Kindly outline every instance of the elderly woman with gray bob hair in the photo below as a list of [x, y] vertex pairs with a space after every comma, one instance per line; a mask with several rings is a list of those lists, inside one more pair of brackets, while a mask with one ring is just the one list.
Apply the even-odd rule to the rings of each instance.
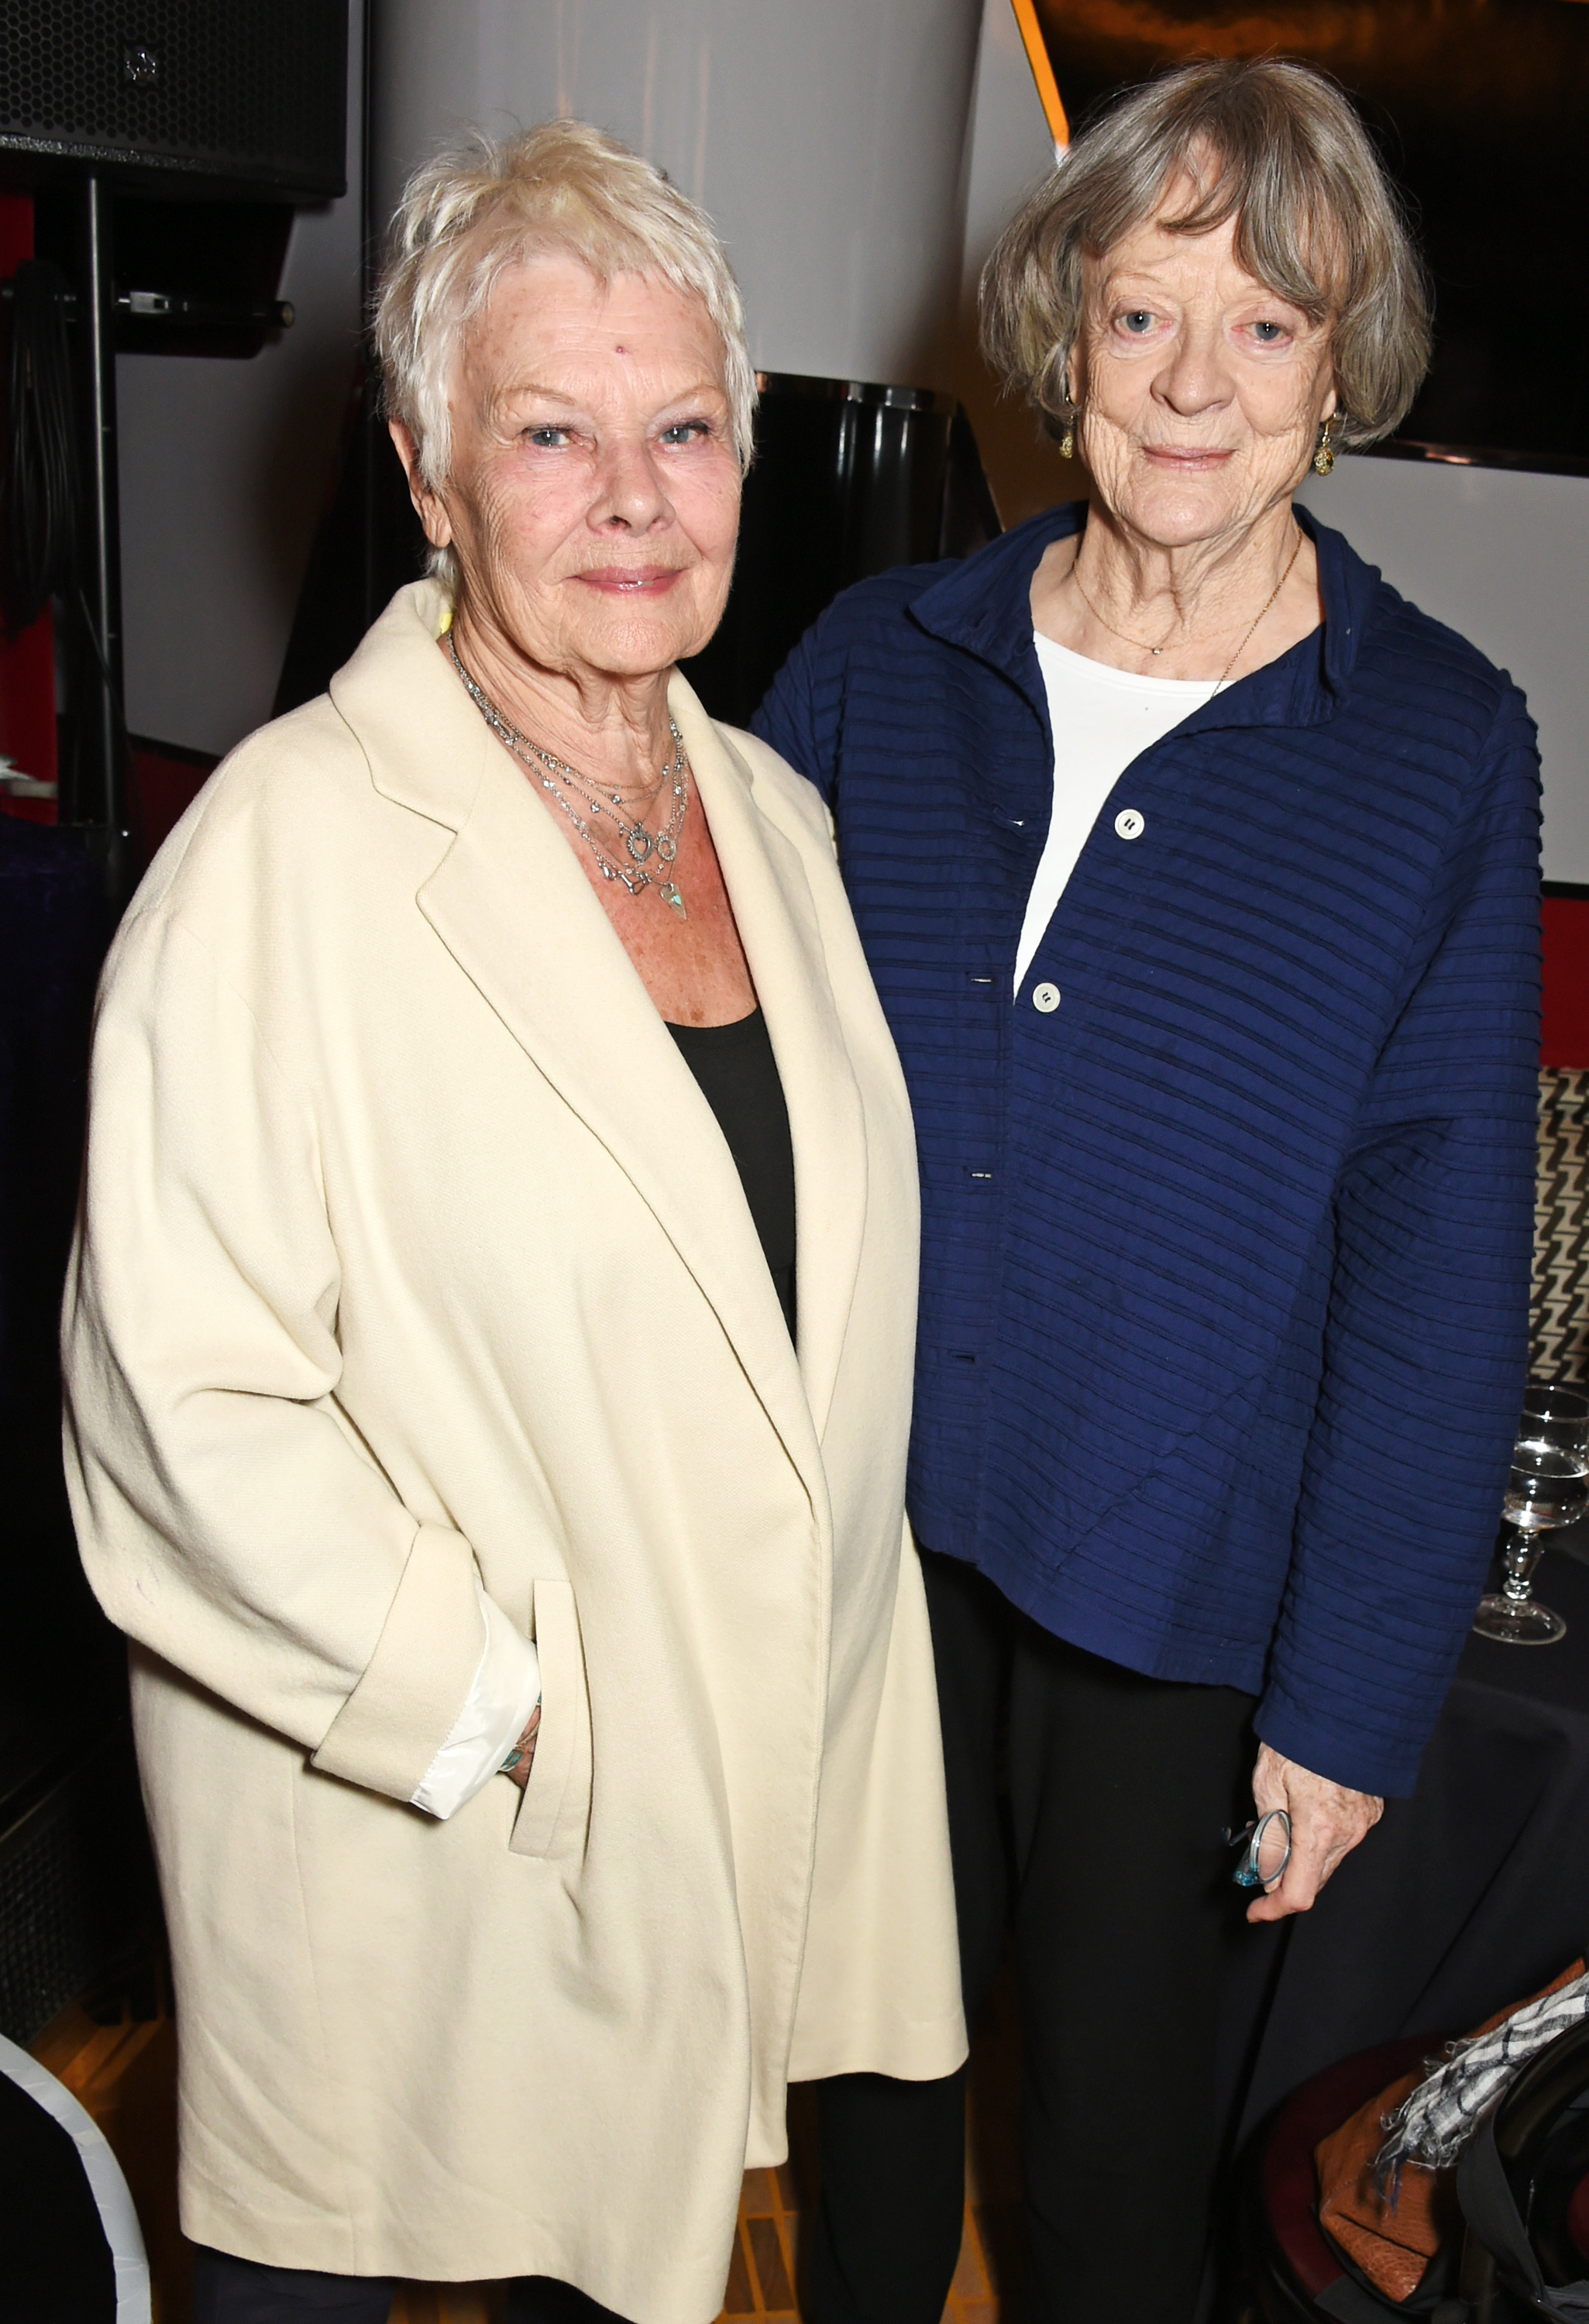
[[1222, 1829], [1250, 1827], [1237, 1867], [1255, 1922], [1301, 1912], [1415, 1773], [1472, 1616], [1493, 1538], [1525, 1361], [1537, 1056], [1537, 751], [1518, 689], [1471, 647], [1404, 601], [1294, 496], [1406, 414], [1429, 349], [1423, 281], [1390, 187], [1350, 104], [1307, 68], [1270, 60], [1190, 64], [1129, 94], [1086, 131], [1008, 228], [984, 279], [986, 348], [1089, 472], [1089, 498], [1028, 521], [966, 562], [882, 576], [842, 597], [795, 652], [756, 719], [757, 732], [819, 785], [835, 815], [846, 884], [912, 1093], [923, 1177], [923, 1290], [908, 1507], [925, 1560], [937, 1651], [968, 2013], [985, 1993], [1003, 1941], [1010, 1883], [996, 1778], [1004, 1749], [1012, 1819], [1031, 2316], [1049, 2324], [1190, 2324], [1205, 2253], [1219, 1969], [1241, 1927]]
[[88, 1572], [132, 1646], [134, 1718], [181, 2008], [181, 2200], [203, 2324], [381, 2323], [397, 2277], [510, 2280], [513, 2315], [706, 2324], [723, 2304], [744, 2169], [781, 2161], [788, 2081], [816, 2081], [826, 2183], [810, 2246], [819, 2316], [938, 2324], [960, 2236], [958, 2143], [939, 2137], [938, 2177], [890, 2178], [921, 2116], [957, 2126], [965, 2043], [928, 1616], [901, 1508], [918, 1257], [915, 1155], [903, 1081], [845, 900], [821, 802], [766, 746], [714, 726], [675, 668], [713, 633], [731, 575], [754, 388], [735, 288], [708, 222], [651, 166], [593, 130], [568, 123], [440, 154], [405, 192], [377, 322], [393, 436], [432, 549], [432, 577], [401, 590], [325, 696], [250, 738], [218, 770], [144, 881], [108, 964], [95, 1050], [86, 1207], [65, 1315], [69, 1470]]

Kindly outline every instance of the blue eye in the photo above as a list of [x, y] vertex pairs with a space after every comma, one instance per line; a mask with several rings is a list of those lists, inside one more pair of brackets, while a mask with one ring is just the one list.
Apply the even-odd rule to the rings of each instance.
[[1254, 333], [1262, 344], [1274, 344], [1284, 337], [1284, 327], [1270, 320], [1261, 320], [1252, 326]]
[[1154, 318], [1150, 310], [1136, 309], [1128, 311], [1122, 318], [1127, 329], [1140, 335], [1150, 327]]
[[546, 426], [526, 430], [526, 440], [537, 448], [553, 449], [559, 448], [567, 439], [568, 430], [557, 426]]
[[691, 420], [674, 424], [662, 431], [661, 440], [665, 445], [675, 447], [683, 445], [699, 437], [704, 437], [710, 432], [708, 424], [700, 420]]

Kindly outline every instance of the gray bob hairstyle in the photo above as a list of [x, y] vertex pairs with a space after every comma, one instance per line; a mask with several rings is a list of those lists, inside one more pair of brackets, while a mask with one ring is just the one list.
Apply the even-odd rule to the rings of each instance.
[[[389, 254], [375, 301], [374, 331], [387, 414], [407, 427], [416, 443], [421, 476], [433, 490], [446, 483], [451, 452], [448, 390], [463, 337], [504, 271], [545, 253], [575, 256], [604, 285], [621, 272], [652, 276], [702, 301], [722, 341], [734, 442], [744, 470], [751, 456], [756, 391], [740, 297], [721, 244], [706, 214], [668, 181], [665, 174], [617, 141], [584, 123], [559, 119], [497, 142], [472, 130], [443, 147], [408, 179], [392, 223]], [[450, 551], [433, 552], [430, 568], [449, 584], [457, 579]]]
[[1173, 231], [1198, 235], [1236, 218], [1235, 252], [1248, 273], [1316, 322], [1329, 322], [1343, 445], [1366, 445], [1390, 432], [1406, 413], [1427, 367], [1430, 347], [1429, 304], [1423, 269], [1411, 244], [1397, 197], [1350, 102], [1324, 75], [1292, 60], [1200, 61], [1169, 70], [1129, 93], [1079, 134], [1060, 168], [1030, 197], [1004, 231], [982, 275], [982, 341], [990, 364], [1052, 421], [1069, 416], [1068, 367], [1084, 314], [1083, 257], [1102, 258], [1155, 212], [1178, 180], [1189, 181], [1187, 200], [1165, 224]]

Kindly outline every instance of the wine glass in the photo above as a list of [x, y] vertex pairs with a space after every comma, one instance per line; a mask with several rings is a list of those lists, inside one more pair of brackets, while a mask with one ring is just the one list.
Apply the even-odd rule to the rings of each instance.
[[1505, 1643], [1548, 1645], [1565, 1637], [1566, 1626], [1561, 1617], [1532, 1597], [1531, 1580], [1547, 1530], [1575, 1522], [1589, 1502], [1589, 1460], [1584, 1452], [1520, 1441], [1514, 1450], [1503, 1505], [1502, 1590], [1481, 1600], [1473, 1627], [1476, 1634]]
[[1526, 1391], [1517, 1442], [1523, 1446], [1554, 1449], [1579, 1456], [1589, 1466], [1589, 1396], [1577, 1388], [1551, 1383], [1531, 1382]]

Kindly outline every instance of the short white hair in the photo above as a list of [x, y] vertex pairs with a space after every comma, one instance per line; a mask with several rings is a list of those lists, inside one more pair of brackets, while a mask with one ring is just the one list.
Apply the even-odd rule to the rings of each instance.
[[[706, 212], [669, 182], [665, 173], [611, 136], [582, 122], [559, 119], [499, 141], [474, 129], [449, 141], [409, 177], [392, 222], [389, 252], [375, 300], [374, 332], [387, 415], [403, 424], [414, 440], [421, 481], [436, 491], [447, 482], [451, 452], [449, 388], [463, 338], [503, 272], [547, 252], [573, 255], [604, 286], [620, 273], [655, 277], [702, 302], [721, 340], [733, 442], [744, 473], [752, 456], [757, 383], [745, 337], [742, 301], [722, 244]], [[450, 549], [431, 554], [431, 571], [456, 588], [457, 567]]]

